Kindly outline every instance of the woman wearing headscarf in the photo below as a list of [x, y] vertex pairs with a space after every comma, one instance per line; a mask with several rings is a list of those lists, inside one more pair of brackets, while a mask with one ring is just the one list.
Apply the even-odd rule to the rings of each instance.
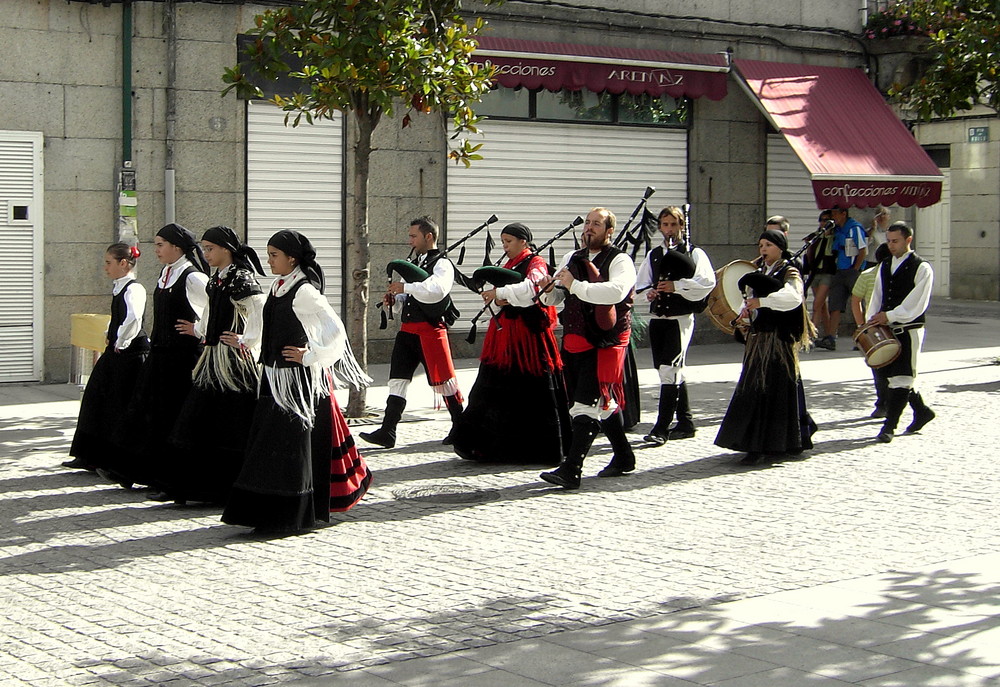
[[[557, 320], [555, 308], [537, 303], [538, 282], [549, 274], [545, 260], [532, 251], [530, 229], [522, 223], [512, 223], [502, 229], [501, 238], [507, 260], [503, 268], [518, 274], [520, 279], [504, 285], [492, 284], [482, 294], [485, 303], [500, 309], [491, 319], [483, 345], [478, 376], [469, 396], [469, 403], [453, 430], [454, 450], [464, 459], [533, 464], [555, 465], [563, 460], [572, 435], [560, 355], [554, 331]], [[531, 432], [527, 435], [512, 429], [528, 422]]]
[[790, 262], [791, 256], [787, 249], [787, 239], [782, 232], [770, 229], [761, 234], [758, 241], [758, 270], [742, 277], [739, 284], [747, 298], [739, 320], [749, 323], [741, 375], [715, 441], [715, 445], [746, 453], [740, 464], [755, 465], [767, 456], [796, 455], [812, 447], [811, 437], [817, 428], [806, 409], [799, 368], [798, 352], [812, 339], [813, 330], [804, 305], [803, 285], [800, 273]]
[[153, 320], [150, 352], [143, 366], [130, 409], [130, 429], [137, 448], [135, 454], [116, 461], [106, 469], [105, 475], [128, 488], [133, 483], [149, 485], [155, 489], [150, 495], [153, 500], [164, 501], [174, 498], [163, 490], [169, 485], [173, 462], [176, 457], [169, 447], [168, 440], [181, 407], [191, 388], [193, 370], [200, 354], [200, 338], [189, 331], [187, 323], [200, 321], [208, 302], [206, 290], [208, 268], [196, 236], [179, 224], [168, 224], [159, 230], [154, 239], [154, 253], [163, 266], [157, 281], [153, 296]]
[[263, 310], [261, 357], [263, 368], [258, 401], [253, 416], [243, 465], [221, 519], [226, 523], [254, 527], [257, 533], [289, 532], [310, 529], [317, 521], [330, 522], [330, 513], [349, 510], [366, 494], [372, 476], [356, 447], [333, 393], [335, 376], [358, 388], [372, 381], [358, 366], [347, 339], [343, 324], [323, 294], [324, 278], [313, 247], [304, 234], [285, 230], [272, 235], [267, 246], [268, 263], [275, 279]]
[[174, 427], [171, 441], [179, 449], [172, 481], [168, 489], [178, 499], [225, 503], [232, 484], [239, 472], [257, 396], [260, 374], [258, 361], [263, 306], [265, 298], [254, 274], [264, 274], [255, 251], [239, 239], [234, 230], [226, 226], [215, 226], [204, 232], [201, 243], [206, 260], [215, 271], [207, 283], [208, 306], [204, 317], [196, 322], [185, 322], [186, 332], [201, 337], [203, 344], [201, 355], [193, 371], [193, 386], [186, 399]]

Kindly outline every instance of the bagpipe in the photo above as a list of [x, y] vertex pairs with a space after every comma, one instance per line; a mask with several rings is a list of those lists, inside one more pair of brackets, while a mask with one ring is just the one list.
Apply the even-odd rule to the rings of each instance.
[[[521, 282], [526, 276], [517, 270], [499, 267], [499, 263], [503, 260], [502, 256], [495, 265], [485, 265], [475, 270], [471, 280], [477, 293], [481, 291], [484, 285], [488, 283], [495, 287], [506, 286]], [[551, 275], [555, 261], [554, 252], [554, 243], [576, 227], [585, 222], [581, 216], [577, 216], [574, 220], [547, 241], [532, 251], [520, 264], [528, 263], [532, 257], [540, 255], [548, 248], [549, 258], [547, 266]], [[472, 345], [476, 340], [478, 321], [494, 305], [490, 301], [471, 320], [471, 327], [466, 341]], [[539, 294], [533, 298], [533, 303], [538, 303]], [[578, 242], [574, 233], [574, 245], [578, 247]], [[495, 317], [499, 311], [490, 315]]]
[[[684, 223], [682, 241], [676, 246], [672, 245], [665, 249], [661, 246], [654, 248], [651, 255], [652, 281], [651, 286], [638, 290], [640, 292], [653, 287], [661, 281], [669, 281], [674, 282], [681, 279], [690, 279], [695, 275], [696, 265], [692, 256], [693, 246], [691, 238], [690, 204], [684, 204], [682, 208]], [[656, 297], [650, 304], [650, 312], [657, 316], [676, 316], [702, 312], [708, 303], [708, 297], [695, 301], [687, 299], [675, 292], [671, 293], [657, 292]]]
[[[430, 272], [416, 264], [410, 259], [413, 253], [412, 248], [408, 259], [398, 259], [390, 261], [386, 266], [387, 279], [392, 282], [394, 273], [406, 283], [415, 283], [424, 281], [430, 276]], [[495, 244], [488, 230], [489, 226], [499, 220], [493, 213], [488, 219], [457, 241], [440, 252], [434, 261], [442, 259], [455, 249], [462, 247], [455, 264], [460, 265], [464, 259], [466, 248], [464, 244], [483, 229], [487, 229], [486, 253], [485, 264], [489, 264], [489, 255]], [[416, 301], [417, 306], [430, 319], [435, 320], [443, 317], [448, 324], [454, 324], [460, 314], [454, 305], [450, 295], [438, 302], [429, 304]], [[388, 320], [393, 318], [392, 309], [383, 302], [377, 306], [380, 310], [380, 329], [387, 329]], [[473, 286], [473, 281], [456, 268], [455, 279], [468, 288], [478, 291]]]

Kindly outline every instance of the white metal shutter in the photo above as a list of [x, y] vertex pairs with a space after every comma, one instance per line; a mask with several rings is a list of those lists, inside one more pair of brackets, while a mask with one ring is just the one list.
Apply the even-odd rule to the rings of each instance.
[[[782, 215], [789, 220], [791, 227], [789, 234], [789, 248], [793, 253], [801, 247], [801, 239], [816, 229], [819, 213], [808, 172], [789, 145], [781, 135], [769, 135], [767, 143], [767, 185], [766, 198], [767, 216]], [[766, 217], [761, 219], [760, 230], [764, 228]]]
[[[448, 172], [448, 244], [453, 243], [494, 214], [500, 219], [490, 229], [497, 246], [491, 254], [494, 262], [503, 256], [499, 230], [507, 224], [520, 221], [532, 229], [536, 245], [544, 243], [578, 216], [585, 216], [591, 207], [606, 206], [616, 214], [620, 231], [649, 185], [657, 189], [649, 201], [649, 209], [655, 213], [665, 205], [681, 205], [687, 201], [687, 130], [565, 124], [494, 120], [483, 125], [486, 136], [481, 151], [486, 159], [474, 162], [470, 168], [452, 164]], [[458, 286], [453, 293], [465, 325], [482, 307], [481, 298]], [[482, 262], [485, 232], [468, 241], [466, 259], [460, 269], [469, 276]], [[554, 244], [556, 261], [574, 246], [571, 232]], [[458, 250], [450, 256], [457, 261]]]
[[[279, 230], [288, 229], [301, 231], [313, 244], [326, 278], [326, 296], [339, 314], [343, 308], [343, 164], [344, 154], [343, 116], [338, 113], [334, 120], [317, 120], [311, 125], [303, 119], [298, 127], [284, 126], [285, 111], [265, 101], [249, 101], [247, 120], [247, 214], [248, 242], [258, 253], [266, 272], [266, 244], [269, 237]], [[269, 274], [262, 284], [270, 285], [271, 278]]]
[[[43, 169], [42, 162], [43, 136], [41, 132], [0, 131], [0, 382], [40, 381], [42, 376], [43, 316], [42, 252], [43, 248]], [[69, 323], [66, 322], [65, 344], [69, 345]]]

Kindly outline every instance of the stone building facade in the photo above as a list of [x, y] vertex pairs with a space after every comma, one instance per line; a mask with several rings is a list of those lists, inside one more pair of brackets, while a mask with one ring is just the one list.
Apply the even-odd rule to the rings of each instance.
[[[0, 192], [34, 198], [8, 208], [30, 207], [32, 220], [10, 221], [4, 259], [42, 285], [36, 294], [38, 316], [9, 311], [7, 325], [32, 323], [0, 343], [6, 351], [24, 343], [25, 332], [37, 342], [35, 367], [0, 370], [0, 380], [65, 380], [70, 369], [70, 314], [106, 312], [109, 286], [101, 270], [102, 250], [129, 226], [130, 200], [121, 201], [120, 184], [135, 172], [135, 224], [142, 249], [140, 277], [150, 287], [157, 271], [150, 240], [163, 223], [175, 220], [198, 233], [215, 224], [227, 224], [257, 240], [273, 229], [313, 226], [295, 223], [314, 203], [332, 218], [315, 231], [330, 233], [335, 305], [339, 305], [338, 243], [349, 226], [351, 118], [342, 118], [323, 144], [340, 149], [335, 162], [324, 165], [334, 181], [310, 186], [324, 160], [306, 160], [322, 153], [304, 153], [274, 170], [286, 142], [269, 149], [268, 133], [258, 133], [260, 105], [221, 95], [223, 70], [237, 61], [236, 37], [253, 26], [253, 16], [277, 2], [173, 1], [6, 0], [0, 23], [0, 154], [5, 154], [4, 140], [32, 131], [40, 142], [41, 173], [19, 186], [0, 173]], [[469, 6], [490, 22], [490, 36], [550, 44], [651, 50], [734, 60], [758, 60], [877, 70], [878, 64], [858, 39], [865, 3], [831, 3], [824, 0], [774, 0], [766, 4], [739, 0], [623, 0], [611, 8], [599, 0], [511, 0], [500, 6]], [[644, 141], [678, 140], [681, 170], [672, 192], [650, 199], [650, 208], [690, 202], [697, 241], [718, 265], [749, 254], [766, 215], [782, 209], [768, 206], [768, 159], [776, 134], [759, 107], [727, 70], [724, 98], [695, 97], [684, 101], [685, 114], [672, 130], [635, 125], [632, 137], [649, 153]], [[467, 232], [477, 211], [461, 209], [462, 176], [446, 160], [448, 133], [442, 115], [421, 115], [405, 130], [389, 119], [377, 131], [371, 170], [372, 291], [380, 290], [382, 268], [389, 260], [405, 256], [405, 228], [410, 218], [423, 214], [441, 218], [448, 242]], [[917, 130], [922, 143], [951, 147], [952, 209], [951, 296], [996, 299], [998, 295], [997, 150], [995, 142], [964, 152], [958, 124]], [[378, 313], [372, 307], [369, 321], [371, 361], [385, 360], [394, 330], [378, 330]], [[616, 132], [628, 136], [632, 129], [594, 127], [579, 134], [596, 145]], [[262, 195], [257, 186], [295, 172], [291, 190]], [[30, 266], [16, 252], [28, 230], [38, 243]], [[993, 175], [989, 192], [969, 194], [983, 168]], [[0, 282], [0, 297], [13, 298], [20, 287]], [[459, 356], [475, 353], [458, 335], [454, 341]], [[565, 223], [535, 228], [542, 241]], [[579, 213], [603, 202], [595, 198], [579, 201]], [[556, 118], [553, 130], [581, 125]], [[626, 217], [633, 205], [622, 201], [615, 211]], [[519, 130], [500, 114], [497, 127]], [[800, 222], [797, 237], [815, 228]], [[855, 215], [864, 222], [871, 213], [863, 209]], [[490, 155], [489, 122], [484, 153]], [[635, 200], [645, 184], [635, 183]]]

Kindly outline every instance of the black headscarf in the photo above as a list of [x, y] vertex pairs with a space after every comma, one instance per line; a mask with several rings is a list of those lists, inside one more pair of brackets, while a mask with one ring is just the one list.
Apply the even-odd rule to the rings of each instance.
[[768, 241], [781, 249], [783, 258], [788, 259], [792, 256], [788, 251], [787, 246], [787, 238], [782, 231], [771, 229], [767, 229], [759, 236], [758, 241], [764, 239]]
[[256, 271], [260, 276], [264, 274], [260, 261], [255, 251], [248, 245], [240, 241], [233, 228], [222, 225], [209, 228], [203, 235], [201, 239], [229, 250], [233, 257], [233, 261], [237, 266], [250, 271]]
[[299, 232], [292, 230], [283, 230], [274, 234], [268, 241], [268, 245], [278, 249], [297, 260], [297, 266], [301, 268], [308, 279], [320, 292], [324, 292], [325, 284], [324, 275], [321, 267], [316, 261], [316, 252], [308, 238]]
[[198, 240], [192, 232], [177, 223], [170, 223], [161, 228], [156, 235], [181, 249], [192, 264], [205, 274], [209, 274], [209, 268]]
[[502, 229], [501, 234], [507, 234], [519, 239], [525, 240], [526, 242], [531, 243], [532, 239], [532, 232], [527, 226], [521, 223], [510, 223]]

